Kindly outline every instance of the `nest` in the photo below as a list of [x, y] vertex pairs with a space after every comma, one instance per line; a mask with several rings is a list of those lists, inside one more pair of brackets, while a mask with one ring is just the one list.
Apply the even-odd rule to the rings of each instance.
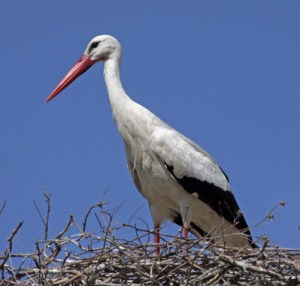
[[[50, 196], [45, 194], [46, 201], [48, 206], [45, 218], [39, 213], [45, 227], [44, 238], [35, 242], [35, 251], [31, 253], [15, 253], [13, 246], [14, 237], [22, 226], [22, 222], [14, 229], [8, 239], [8, 247], [0, 255], [0, 285], [135, 285], [300, 285], [300, 249], [286, 249], [268, 245], [268, 240], [263, 238], [260, 249], [242, 249], [235, 251], [215, 246], [212, 242], [208, 243], [198, 239], [184, 240], [180, 234], [173, 236], [163, 234], [159, 256], [154, 254], [154, 244], [149, 243], [152, 239], [152, 232], [147, 228], [139, 228], [134, 225], [114, 223], [112, 212], [105, 210], [103, 203], [99, 203], [89, 209], [81, 224], [77, 223], [71, 215], [64, 230], [59, 233], [53, 238], [48, 238], [48, 231], [50, 208]], [[99, 226], [97, 233], [87, 232], [87, 225], [93, 213]], [[132, 238], [121, 239], [119, 235], [120, 231], [131, 234]]]

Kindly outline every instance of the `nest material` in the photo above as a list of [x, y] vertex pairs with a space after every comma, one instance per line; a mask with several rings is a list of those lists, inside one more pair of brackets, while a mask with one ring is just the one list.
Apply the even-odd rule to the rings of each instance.
[[[22, 225], [22, 221], [13, 231], [8, 239], [8, 247], [0, 255], [0, 285], [134, 285], [300, 285], [300, 249], [285, 249], [278, 247], [269, 247], [266, 239], [260, 249], [242, 249], [235, 251], [217, 247], [211, 243], [204, 243], [198, 239], [192, 239], [185, 241], [180, 234], [176, 236], [162, 235], [161, 252], [160, 256], [154, 255], [154, 245], [150, 243], [152, 234], [149, 229], [141, 229], [132, 225], [114, 225], [112, 212], [104, 210], [102, 202], [90, 208], [81, 226], [71, 216], [64, 230], [51, 239], [48, 238], [48, 225], [50, 210], [50, 195], [45, 195], [48, 206], [46, 217], [43, 221], [45, 227], [44, 240], [35, 242], [35, 251], [31, 253], [13, 253], [13, 239]], [[90, 215], [93, 211], [99, 225], [99, 231], [95, 233], [87, 232], [86, 228]], [[121, 239], [117, 234], [121, 230], [133, 235], [133, 239]]]

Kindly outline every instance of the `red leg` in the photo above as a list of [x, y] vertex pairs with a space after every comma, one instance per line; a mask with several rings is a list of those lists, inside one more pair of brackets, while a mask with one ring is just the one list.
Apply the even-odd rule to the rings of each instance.
[[[183, 229], [183, 235], [186, 242], [188, 239], [188, 226], [184, 224]], [[188, 256], [188, 247], [187, 243], [184, 247], [185, 251], [185, 255]]]
[[189, 239], [188, 238], [188, 227], [185, 225], [184, 224], [183, 231], [183, 235], [185, 240]]
[[[159, 244], [160, 242], [160, 224], [156, 224], [155, 226], [154, 233], [154, 242], [155, 244]], [[159, 246], [155, 246], [155, 254], [158, 255], [160, 254], [160, 250]]]

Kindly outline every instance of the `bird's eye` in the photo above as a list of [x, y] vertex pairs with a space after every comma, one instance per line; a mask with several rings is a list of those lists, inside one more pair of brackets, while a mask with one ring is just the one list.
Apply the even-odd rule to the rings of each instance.
[[92, 49], [96, 48], [99, 44], [101, 42], [93, 42], [90, 47], [92, 48], [90, 49]]

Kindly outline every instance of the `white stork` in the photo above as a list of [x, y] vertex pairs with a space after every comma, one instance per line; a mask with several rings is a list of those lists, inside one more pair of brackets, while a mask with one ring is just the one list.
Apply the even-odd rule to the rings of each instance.
[[[229, 181], [226, 175], [218, 165], [206, 151], [161, 120], [147, 109], [134, 101], [127, 95], [122, 86], [119, 73], [121, 58], [121, 46], [117, 39], [109, 35], [100, 35], [91, 40], [84, 53], [45, 101], [50, 101], [80, 75], [92, 65], [100, 61], [104, 61], [104, 77], [107, 88], [113, 115], [119, 131], [124, 141], [129, 169], [135, 184], [140, 193], [148, 200], [155, 228], [154, 235], [154, 242], [159, 244], [159, 232], [161, 223], [170, 220], [184, 227], [184, 237], [187, 238], [188, 229], [198, 236], [210, 236], [216, 243], [230, 248], [255, 247], [247, 224], [230, 189]], [[160, 249], [156, 248], [156, 254]]]

